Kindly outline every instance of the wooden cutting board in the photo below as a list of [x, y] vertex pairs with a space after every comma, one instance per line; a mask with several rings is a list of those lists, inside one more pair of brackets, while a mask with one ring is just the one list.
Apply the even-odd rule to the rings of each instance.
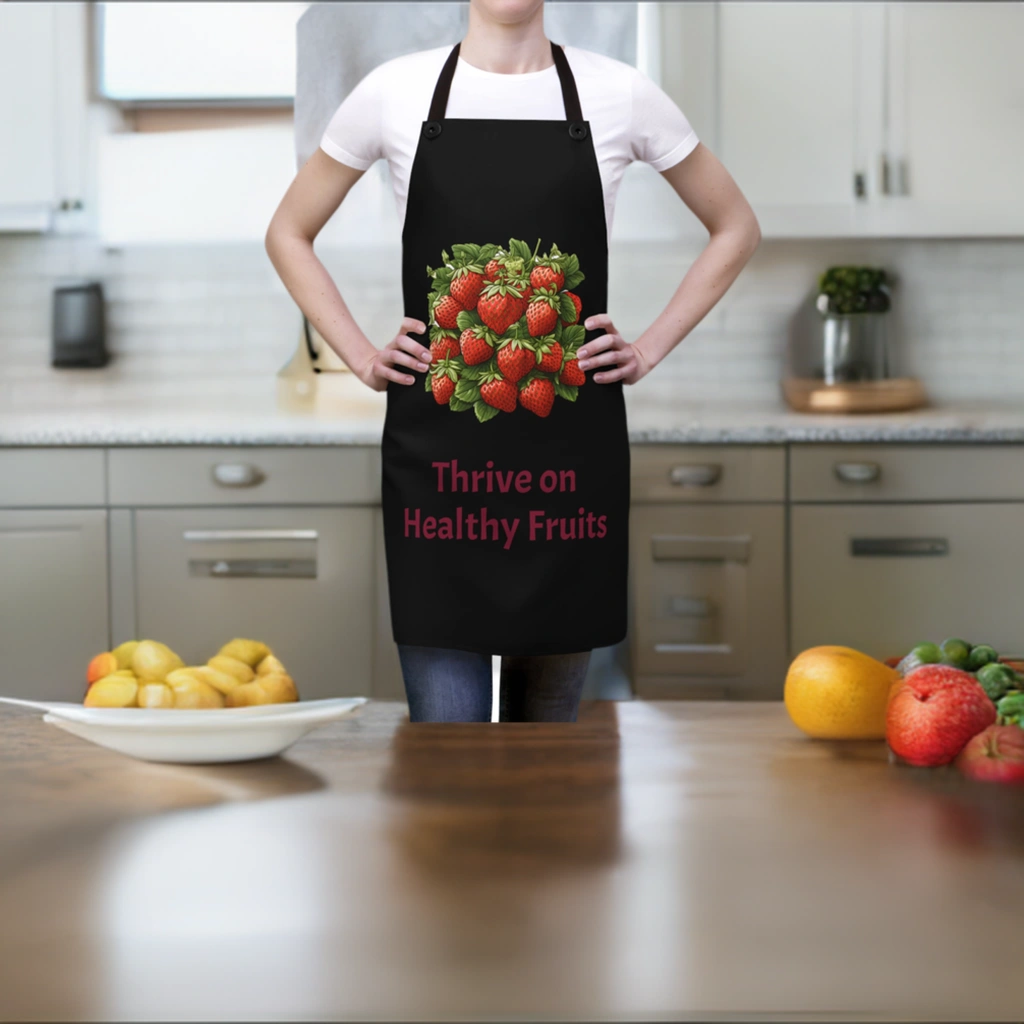
[[816, 413], [874, 413], [907, 411], [927, 405], [928, 401], [923, 385], [915, 378], [895, 378], [883, 380], [829, 385], [817, 380], [790, 378], [783, 381], [783, 393], [788, 404], [796, 411]]

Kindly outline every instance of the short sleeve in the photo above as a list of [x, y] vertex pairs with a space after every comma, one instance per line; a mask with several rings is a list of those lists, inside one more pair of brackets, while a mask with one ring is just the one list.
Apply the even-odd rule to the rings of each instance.
[[347, 96], [334, 113], [321, 139], [320, 148], [332, 158], [357, 170], [366, 170], [377, 160], [383, 157], [382, 124], [382, 77], [380, 66], [366, 75]]
[[633, 76], [632, 90], [631, 145], [633, 160], [647, 163], [659, 171], [665, 170], [681, 161], [695, 149], [699, 140], [689, 121], [677, 105], [658, 85], [642, 72], [636, 71]]

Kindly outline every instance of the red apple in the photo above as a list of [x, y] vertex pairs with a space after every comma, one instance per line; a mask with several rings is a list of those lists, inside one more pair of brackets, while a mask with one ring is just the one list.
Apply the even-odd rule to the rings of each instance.
[[886, 738], [890, 749], [906, 762], [918, 766], [937, 766], [953, 761], [970, 739], [996, 721], [995, 707], [973, 675], [950, 666], [924, 665], [912, 671], [892, 691], [887, 709]]
[[964, 774], [973, 779], [984, 781], [1024, 784], [1024, 729], [1016, 725], [992, 725], [970, 739], [956, 759], [956, 765]]

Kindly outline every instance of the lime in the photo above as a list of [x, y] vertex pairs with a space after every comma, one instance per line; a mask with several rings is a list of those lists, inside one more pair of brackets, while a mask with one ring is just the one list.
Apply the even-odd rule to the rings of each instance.
[[998, 653], [990, 645], [982, 644], [972, 647], [969, 655], [967, 667], [969, 671], [977, 671], [985, 665], [998, 661]]
[[997, 662], [993, 662], [983, 666], [977, 673], [977, 678], [979, 683], [993, 702], [1000, 700], [1016, 682], [1016, 673], [1007, 666]]
[[919, 664], [936, 664], [942, 661], [943, 651], [937, 644], [927, 642], [916, 645], [910, 652], [910, 657]]
[[970, 654], [971, 647], [966, 641], [956, 638], [948, 638], [941, 644], [942, 654], [942, 663], [948, 665], [962, 669], [966, 668]]

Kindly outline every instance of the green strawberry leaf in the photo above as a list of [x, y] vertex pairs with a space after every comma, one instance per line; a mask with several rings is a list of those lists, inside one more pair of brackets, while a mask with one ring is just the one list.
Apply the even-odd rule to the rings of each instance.
[[470, 329], [480, 324], [481, 320], [475, 311], [462, 310], [458, 314], [456, 320], [460, 330]]
[[477, 257], [478, 261], [484, 264], [497, 254], [500, 248], [497, 244], [489, 243], [480, 247]]
[[579, 262], [578, 257], [574, 254], [568, 254], [563, 256], [561, 262], [561, 266], [567, 279], [572, 275], [579, 271]]
[[585, 279], [585, 275], [580, 271], [576, 271], [571, 274], [566, 274], [565, 281], [563, 287], [566, 289], [571, 290], [575, 288]]
[[473, 263], [479, 254], [481, 248], [477, 245], [472, 243], [458, 243], [452, 245], [452, 251], [455, 258], [460, 261], [466, 263]]
[[499, 410], [485, 403], [482, 399], [478, 399], [473, 406], [475, 414], [479, 422], [486, 422], [498, 414]]
[[570, 386], [563, 384], [556, 379], [554, 382], [554, 389], [557, 396], [573, 402], [575, 402], [578, 394], [578, 387], [574, 386]]
[[569, 321], [573, 321], [576, 317], [576, 311], [575, 306], [571, 298], [566, 294], [562, 293], [559, 297], [559, 314], [562, 320]]
[[489, 363], [485, 363], [472, 366], [466, 366], [462, 373], [463, 378], [470, 381], [479, 381], [485, 372]]
[[462, 401], [470, 403], [474, 403], [480, 400], [480, 391], [475, 381], [469, 380], [462, 378], [457, 382], [454, 395]]
[[574, 351], [584, 341], [586, 332], [582, 324], [575, 324], [564, 326], [562, 330], [562, 340], [563, 348], [567, 350], [571, 348]]
[[428, 372], [425, 376], [424, 380], [426, 393], [432, 393], [432, 375]]
[[455, 395], [453, 395], [449, 402], [450, 409], [455, 412], [461, 412], [473, 408], [473, 403], [461, 400]]
[[516, 239], [510, 239], [509, 244], [509, 251], [514, 255], [522, 259], [524, 263], [528, 263], [532, 260], [533, 252], [530, 246], [522, 240]]

